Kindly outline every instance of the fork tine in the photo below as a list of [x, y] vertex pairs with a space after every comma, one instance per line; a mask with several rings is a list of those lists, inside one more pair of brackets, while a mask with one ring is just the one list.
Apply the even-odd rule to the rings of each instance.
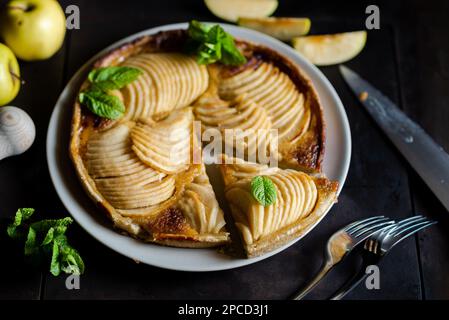
[[[404, 232], [409, 231], [393, 243], [392, 247], [399, 243], [403, 240], [428, 227], [437, 223], [437, 221], [425, 221], [427, 222], [422, 222], [413, 226], [410, 227], [404, 230], [400, 233], [401, 234]], [[400, 234], [395, 235], [397, 236]]]
[[391, 219], [387, 218], [382, 218], [380, 219], [374, 220], [364, 224], [352, 229], [348, 233], [352, 235], [355, 233], [359, 232], [362, 230], [374, 225], [385, 222]]
[[415, 216], [404, 219], [396, 223], [396, 225], [392, 228], [388, 230], [388, 235], [391, 236], [392, 236], [397, 232], [406, 227], [410, 225], [424, 221], [426, 218], [421, 215], [417, 216]]
[[412, 226], [422, 222], [429, 221], [426, 217], [420, 216], [414, 216], [416, 217], [409, 218], [398, 222], [395, 227], [391, 230], [390, 235], [394, 236], [396, 234], [405, 228], [409, 227], [407, 226]]
[[421, 215], [417, 215], [417, 216], [410, 217], [406, 219], [404, 219], [398, 222], [398, 225], [409, 224], [411, 222], [417, 221], [420, 220], [425, 219], [427, 218]]
[[369, 237], [380, 230], [386, 227], [395, 223], [394, 221], [386, 221], [373, 225], [369, 226], [357, 231], [357, 233], [353, 235], [353, 236], [357, 238], [362, 237], [362, 238], [365, 237], [365, 238]]
[[433, 223], [433, 221], [425, 219], [427, 220], [423, 221], [417, 221], [417, 222], [413, 224], [409, 224], [399, 229], [397, 229], [393, 232], [392, 236], [397, 237], [406, 232], [413, 230], [429, 223]]
[[344, 228], [345, 231], [350, 234], [354, 232], [355, 232], [361, 228], [365, 227], [367, 225], [378, 222], [380, 220], [384, 220], [389, 219], [384, 216], [377, 216], [369, 218], [363, 220], [357, 221], [351, 224]]
[[347, 232], [352, 228], [357, 226], [363, 223], [368, 222], [375, 219], [384, 218], [384, 216], [376, 216], [368, 218], [362, 220], [356, 221], [346, 226], [343, 230]]
[[404, 219], [398, 222], [397, 225], [399, 227], [405, 226], [418, 221], [420, 220], [427, 219], [424, 216], [420, 215], [416, 216], [415, 216], [405, 219]]

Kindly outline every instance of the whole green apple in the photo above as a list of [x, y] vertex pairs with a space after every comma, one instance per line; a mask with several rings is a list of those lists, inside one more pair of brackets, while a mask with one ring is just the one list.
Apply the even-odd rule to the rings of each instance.
[[46, 59], [54, 55], [61, 47], [64, 40], [66, 29], [66, 22], [64, 13], [59, 3], [55, 0], [12, 0], [7, 3], [4, 10], [0, 16], [0, 35], [4, 41], [19, 58], [28, 61], [41, 60]]
[[20, 76], [20, 72], [19, 65], [16, 58], [11, 50], [6, 46], [0, 43], [0, 102], [0, 106], [4, 105], [8, 103], [14, 99], [17, 95], [19, 91], [21, 83]]

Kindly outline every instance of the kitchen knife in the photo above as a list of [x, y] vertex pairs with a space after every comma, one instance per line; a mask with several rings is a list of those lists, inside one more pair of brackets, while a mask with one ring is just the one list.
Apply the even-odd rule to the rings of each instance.
[[357, 74], [345, 66], [340, 66], [340, 71], [344, 79], [377, 123], [433, 192], [449, 212], [449, 156], [423, 129], [404, 114], [394, 103]]

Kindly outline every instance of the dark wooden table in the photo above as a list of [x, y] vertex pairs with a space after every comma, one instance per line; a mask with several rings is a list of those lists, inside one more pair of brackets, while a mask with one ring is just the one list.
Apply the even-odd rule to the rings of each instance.
[[[26, 84], [12, 104], [25, 109], [36, 122], [37, 137], [34, 145], [26, 154], [0, 161], [0, 245], [2, 253], [0, 259], [0, 299], [187, 299], [284, 299], [313, 275], [320, 263], [324, 244], [333, 231], [356, 219], [382, 214], [395, 218], [402, 218], [421, 213], [440, 221], [438, 225], [401, 244], [381, 265], [381, 289], [369, 291], [362, 286], [349, 295], [347, 299], [449, 299], [449, 215], [443, 207], [361, 107], [343, 82], [336, 67], [321, 68], [338, 92], [345, 106], [352, 130], [353, 151], [349, 175], [337, 204], [317, 228], [303, 240], [278, 255], [250, 266], [224, 272], [196, 273], [173, 272], [135, 263], [103, 246], [75, 224], [71, 228], [69, 236], [84, 258], [88, 269], [81, 279], [81, 289], [68, 291], [64, 286], [65, 277], [55, 278], [46, 271], [33, 268], [24, 263], [21, 250], [5, 236], [4, 227], [19, 207], [35, 207], [42, 217], [59, 217], [69, 215], [56, 195], [47, 170], [45, 143], [49, 119], [57, 98], [65, 84], [81, 65], [101, 49], [126, 36], [151, 27], [193, 19], [219, 21], [207, 11], [201, 0], [120, 1], [63, 0], [61, 5], [77, 4], [81, 11], [81, 29], [68, 32], [64, 46], [59, 53], [47, 61], [30, 63], [21, 62], [21, 68]], [[281, 1], [277, 16], [309, 16], [312, 20], [312, 33], [331, 33], [365, 28], [365, 7], [373, 2], [381, 7], [381, 29], [369, 32], [368, 43], [362, 54], [347, 64], [388, 95], [408, 114], [419, 123], [444, 147], [449, 150], [448, 124], [449, 120], [449, 3], [445, 1], [353, 1]], [[354, 262], [342, 264], [309, 298], [327, 298], [354, 268]]]

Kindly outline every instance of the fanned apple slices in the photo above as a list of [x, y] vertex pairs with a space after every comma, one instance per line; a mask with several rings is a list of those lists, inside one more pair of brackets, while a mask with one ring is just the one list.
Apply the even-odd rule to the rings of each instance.
[[[241, 233], [245, 249], [248, 257], [257, 256], [274, 249], [301, 235], [314, 226], [336, 200], [337, 184], [324, 178], [318, 178], [310, 176], [305, 173], [289, 169], [284, 170], [254, 163], [246, 162], [240, 159], [223, 157], [222, 172], [225, 183], [225, 195], [229, 202], [236, 225]], [[251, 192], [251, 179], [259, 175], [268, 176], [276, 186], [277, 198], [274, 204], [264, 207], [254, 198]]]
[[254, 56], [245, 66], [238, 68], [220, 67], [209, 67], [209, 89], [195, 103], [195, 116], [203, 122], [203, 129], [214, 127], [221, 130], [228, 129], [242, 129], [244, 135], [251, 131], [263, 129], [272, 133], [257, 144], [253, 141], [246, 141], [248, 149], [256, 150], [272, 145], [272, 138], [277, 140], [276, 157], [283, 166], [298, 169], [303, 171], [316, 173], [320, 171], [322, 157], [324, 149], [323, 141], [324, 135], [321, 119], [321, 113], [316, 94], [308, 82], [301, 82], [299, 74], [294, 73], [294, 69], [290, 70], [291, 76], [271, 62], [264, 62]]
[[201, 121], [204, 130], [215, 128], [220, 129], [223, 144], [229, 144], [233, 147], [243, 152], [242, 156], [246, 158], [253, 156], [255, 160], [262, 150], [264, 156], [269, 156], [274, 147], [272, 142], [276, 137], [271, 133], [272, 124], [267, 112], [249, 99], [245, 99], [245, 95], [241, 95], [232, 101], [224, 101], [218, 98], [207, 102], [200, 99], [195, 110], [196, 119]]
[[132, 148], [135, 153], [142, 162], [160, 172], [171, 174], [177, 173], [185, 170], [191, 162], [191, 150], [192, 145], [191, 140], [193, 132], [192, 130], [193, 117], [191, 109], [184, 109], [180, 111], [173, 113], [162, 121], [158, 122], [151, 121], [139, 122], [133, 128], [131, 132]]
[[138, 79], [126, 87], [122, 92], [124, 103], [127, 108], [124, 120], [136, 120], [140, 118], [147, 118], [155, 114], [162, 114], [171, 112], [172, 110], [188, 106], [202, 94], [206, 89], [208, 85], [208, 75], [207, 68], [203, 65], [199, 65], [194, 58], [180, 53], [145, 53], [132, 56], [122, 64], [126, 66], [138, 68], [144, 72]]
[[256, 69], [250, 68], [229, 77], [225, 77], [219, 83], [219, 95], [226, 99], [232, 99], [245, 93], [244, 98], [254, 102], [259, 106], [264, 108], [270, 117], [274, 128], [278, 130], [279, 146], [279, 150], [284, 161], [288, 161], [290, 157], [290, 150], [305, 142], [306, 134], [313, 125], [310, 106], [308, 101], [307, 92], [303, 93], [299, 91], [288, 75], [280, 71], [277, 67], [270, 63], [263, 62]]
[[161, 120], [129, 121], [122, 122], [110, 129], [93, 133], [87, 143], [84, 162], [93, 185], [89, 186], [97, 192], [97, 196], [109, 210], [116, 225], [130, 233], [148, 240], [177, 246], [200, 247], [217, 245], [228, 241], [229, 237], [224, 228], [225, 224], [222, 211], [216, 201], [214, 192], [204, 171], [204, 165], [191, 164], [192, 141], [193, 137], [192, 130], [193, 117], [191, 107], [172, 112], [168, 117]]

